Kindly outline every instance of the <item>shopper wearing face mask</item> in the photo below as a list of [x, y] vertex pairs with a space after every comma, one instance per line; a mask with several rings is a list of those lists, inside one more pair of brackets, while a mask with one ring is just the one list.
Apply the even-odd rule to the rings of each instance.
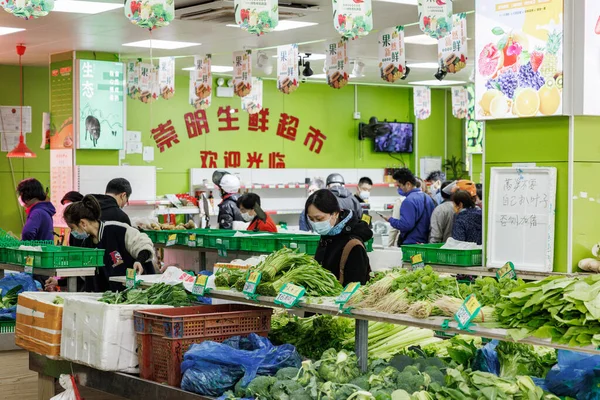
[[51, 202], [47, 201], [47, 195], [42, 185], [38, 180], [32, 178], [21, 181], [17, 187], [17, 193], [19, 197], [19, 202], [25, 209], [27, 216], [26, 222], [23, 228], [21, 237], [23, 241], [44, 240], [54, 240], [53, 216], [57, 213]]
[[435, 207], [434, 201], [417, 186], [417, 179], [408, 168], [403, 168], [396, 171], [393, 176], [396, 181], [396, 185], [398, 188], [398, 193], [405, 198], [401, 205], [399, 218], [385, 218], [390, 224], [394, 228], [400, 231], [398, 239], [398, 246], [405, 244], [429, 243], [430, 223], [430, 219]]
[[344, 286], [352, 282], [359, 282], [363, 284], [368, 281], [371, 269], [364, 243], [372, 238], [373, 234], [366, 223], [355, 216], [351, 210], [342, 210], [336, 197], [331, 191], [324, 189], [312, 194], [308, 199], [305, 206], [305, 213], [313, 231], [322, 236], [314, 258], [325, 268], [333, 273]]
[[101, 217], [103, 221], [115, 221], [131, 225], [129, 217], [122, 209], [128, 204], [132, 191], [132, 187], [128, 180], [121, 178], [117, 178], [111, 180], [107, 185], [105, 192], [105, 195], [95, 194], [94, 196], [100, 205], [102, 214]]
[[86, 279], [86, 291], [101, 292], [108, 290], [123, 290], [123, 285], [108, 280], [112, 276], [125, 276], [127, 268], [134, 268], [138, 274], [154, 274], [154, 267], [152, 261], [154, 254], [154, 245], [147, 235], [126, 224], [112, 221], [106, 222], [101, 220], [101, 206], [94, 196], [86, 195], [82, 201], [70, 204], [64, 211], [64, 219], [72, 232], [82, 239], [84, 247], [91, 247], [105, 250], [104, 259], [104, 267], [96, 271], [96, 275], [90, 279]]
[[465, 190], [459, 190], [454, 193], [452, 197], [456, 214], [452, 232], [452, 238], [459, 241], [475, 243], [481, 246], [482, 242], [482, 210], [475, 205], [476, 193], [475, 196]]
[[246, 193], [237, 200], [237, 205], [245, 222], [251, 222], [247, 230], [250, 231], [259, 232], [259, 231], [277, 233], [277, 228], [272, 218], [263, 211], [260, 206], [260, 197], [254, 193]]
[[359, 180], [357, 188], [357, 192], [355, 196], [359, 203], [368, 203], [373, 184], [372, 180], [368, 177], [364, 177]]

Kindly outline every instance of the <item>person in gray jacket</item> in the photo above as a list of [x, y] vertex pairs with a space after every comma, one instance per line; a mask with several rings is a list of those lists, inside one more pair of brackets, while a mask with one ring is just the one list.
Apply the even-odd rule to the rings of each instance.
[[454, 186], [452, 181], [444, 181], [441, 186], [440, 191], [443, 201], [442, 203], [435, 208], [431, 217], [430, 232], [429, 243], [444, 243], [452, 236], [452, 232], [455, 215], [454, 204], [451, 200], [452, 192], [448, 189]]
[[345, 181], [341, 174], [334, 173], [329, 175], [326, 180], [327, 188], [335, 195], [342, 210], [351, 210], [356, 218], [361, 219], [363, 214], [362, 207], [361, 205], [354, 195], [344, 187]]

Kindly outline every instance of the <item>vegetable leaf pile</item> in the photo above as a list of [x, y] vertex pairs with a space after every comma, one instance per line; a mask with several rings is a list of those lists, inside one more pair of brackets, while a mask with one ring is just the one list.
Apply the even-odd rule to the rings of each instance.
[[175, 285], [169, 285], [164, 283], [160, 283], [154, 285], [147, 289], [129, 289], [122, 292], [105, 292], [98, 301], [110, 304], [130, 304], [153, 305], [168, 305], [177, 307], [190, 305], [197, 298], [193, 295], [187, 293], [182, 283]]

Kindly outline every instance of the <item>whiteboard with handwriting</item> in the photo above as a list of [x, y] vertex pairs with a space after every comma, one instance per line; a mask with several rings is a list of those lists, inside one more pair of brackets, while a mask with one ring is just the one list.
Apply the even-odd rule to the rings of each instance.
[[516, 168], [492, 168], [491, 173], [489, 197], [487, 259], [486, 267], [500, 267], [509, 261], [513, 262], [516, 270], [551, 272], [553, 268], [556, 192], [556, 168], [548, 167], [530, 167]]

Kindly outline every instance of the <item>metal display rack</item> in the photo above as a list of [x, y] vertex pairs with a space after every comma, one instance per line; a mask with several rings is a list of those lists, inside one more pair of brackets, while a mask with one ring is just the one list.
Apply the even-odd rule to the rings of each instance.
[[[77, 280], [79, 277], [94, 276], [97, 267], [86, 267], [64, 268], [37, 268], [33, 267], [33, 274], [49, 277], [58, 277], [67, 278], [67, 287], [69, 292], [77, 292]], [[11, 264], [0, 264], [0, 279], [4, 274], [4, 270], [8, 270], [20, 272], [25, 272], [25, 267]]]

